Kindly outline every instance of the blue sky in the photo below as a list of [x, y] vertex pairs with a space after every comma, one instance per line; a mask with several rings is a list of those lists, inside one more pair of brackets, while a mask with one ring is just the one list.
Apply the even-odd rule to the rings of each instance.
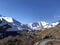
[[60, 0], [0, 0], [0, 14], [2, 14], [2, 15], [11, 17], [23, 23], [29, 23], [38, 21], [42, 21], [53, 22], [59, 20], [60, 20]]

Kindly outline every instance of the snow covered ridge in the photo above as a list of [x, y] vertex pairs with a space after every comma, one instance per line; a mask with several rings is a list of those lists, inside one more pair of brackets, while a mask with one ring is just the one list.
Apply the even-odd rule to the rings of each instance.
[[1, 22], [3, 18], [4, 19], [8, 22], [13, 22], [13, 19], [10, 17], [0, 16], [0, 18]]
[[58, 22], [54, 22], [56, 23], [51, 23], [44, 26], [44, 28], [50, 28], [54, 27], [60, 23]]
[[3, 25], [8, 25], [12, 27], [10, 28], [5, 29], [8, 31], [23, 31], [24, 29], [28, 29], [30, 31], [31, 30], [26, 24], [22, 24], [22, 23], [10, 17], [2, 16], [0, 14], [0, 28], [2, 25], [4, 29], [6, 27]]
[[40, 21], [42, 22], [36, 22], [28, 24], [28, 25], [31, 29], [38, 30], [46, 28], [50, 28], [54, 27], [60, 23], [58, 22], [52, 23], [48, 23], [44, 21]]
[[22, 29], [22, 23], [21, 23], [10, 17], [2, 16], [0, 16], [0, 27], [6, 25], [7, 24], [11, 26], [12, 27], [5, 30], [9, 31], [21, 31]]
[[[42, 29], [55, 27], [55, 26], [59, 24], [59, 22], [52, 23], [48, 23], [44, 21], [36, 22], [31, 23], [27, 24], [23, 24], [14, 19], [10, 17], [2, 16], [0, 14], [0, 26], [6, 25], [7, 24], [11, 26], [11, 28], [8, 28], [7, 31], [23, 31], [24, 29], [28, 29], [29, 31], [34, 30], [38, 30]], [[4, 28], [5, 28], [5, 27], [4, 26]]]

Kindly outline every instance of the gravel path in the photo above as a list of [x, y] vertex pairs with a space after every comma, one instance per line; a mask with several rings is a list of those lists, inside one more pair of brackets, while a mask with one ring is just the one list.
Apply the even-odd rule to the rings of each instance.
[[55, 41], [60, 41], [60, 40], [56, 39], [44, 39], [46, 40], [42, 40], [40, 43], [39, 41], [34, 44], [35, 45], [45, 45], [47, 42], [57, 40]]

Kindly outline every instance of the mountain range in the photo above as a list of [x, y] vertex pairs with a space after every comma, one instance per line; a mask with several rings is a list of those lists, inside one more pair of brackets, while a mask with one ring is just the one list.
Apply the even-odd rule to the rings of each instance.
[[46, 29], [54, 27], [59, 24], [59, 21], [52, 23], [48, 23], [44, 21], [36, 22], [31, 23], [27, 24], [23, 24], [20, 22], [10, 17], [8, 17], [0, 15], [0, 28], [2, 25], [4, 29], [5, 28], [7, 27], [4, 25], [9, 24], [7, 25], [12, 26], [6, 29], [8, 31], [18, 31], [29, 30], [30, 31], [35, 30], [39, 30]]
[[[0, 38], [1, 40], [0, 40], [0, 43], [1, 45], [43, 45], [44, 44], [44, 40], [46, 42], [46, 41], [51, 39], [51, 40], [54, 40], [53, 42], [56, 41], [56, 39], [59, 41], [60, 38], [60, 21], [56, 21], [57, 22], [49, 23], [44, 21], [39, 21], [39, 22], [33, 22], [34, 23], [24, 24], [16, 20], [14, 18], [3, 16], [0, 15]], [[24, 31], [27, 30], [27, 31]], [[55, 42], [56, 45], [56, 42]], [[59, 45], [60, 43], [58, 44]], [[27, 43], [27, 42], [29, 42]], [[22, 32], [21, 32], [22, 31]], [[54, 39], [55, 39], [55, 40]], [[49, 41], [48, 41], [49, 42]], [[37, 43], [38, 42], [38, 43]], [[43, 43], [42, 42], [43, 42]], [[42, 43], [42, 44], [41, 43]]]
[[41, 22], [36, 22], [28, 24], [28, 25], [30, 28], [35, 30], [46, 29], [54, 27], [59, 24], [59, 21], [52, 23], [48, 23], [44, 21], [39, 21]]

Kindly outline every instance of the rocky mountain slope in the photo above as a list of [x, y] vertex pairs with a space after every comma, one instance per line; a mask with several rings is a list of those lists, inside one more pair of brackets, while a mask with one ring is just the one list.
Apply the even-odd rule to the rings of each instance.
[[[2, 16], [0, 14], [0, 26], [6, 25], [7, 24], [11, 26], [11, 27], [5, 30], [10, 31], [23, 31], [23, 29], [28, 29], [30, 28], [26, 25], [21, 23], [10, 17]], [[4, 28], [5, 28], [5, 27], [4, 26]]]
[[[34, 22], [35, 23], [23, 24], [10, 17], [6, 17], [6, 16], [0, 16], [0, 37], [3, 37], [2, 39], [0, 38], [0, 43], [1, 45], [39, 45], [42, 44], [44, 41], [47, 42], [46, 45], [48, 45], [48, 43], [51, 43], [49, 42], [51, 40], [53, 41], [53, 43], [56, 43], [56, 45], [57, 45], [57, 42], [60, 42], [60, 21], [54, 22], [54, 23], [48, 23], [44, 21], [40, 21], [40, 22]], [[7, 37], [6, 35], [11, 33], [11, 34], [15, 34], [15, 33], [18, 32], [18, 35], [8, 35]], [[47, 42], [48, 39], [49, 41]], [[34, 31], [32, 31], [33, 29]], [[8, 31], [8, 33], [6, 31]], [[12, 31], [12, 33], [10, 31]], [[2, 33], [3, 35], [1, 35]], [[3, 36], [5, 36], [4, 38]], [[55, 42], [53, 40], [55, 40]], [[58, 41], [56, 42], [56, 40]], [[37, 42], [39, 42], [38, 44]], [[58, 45], [60, 45], [60, 43]], [[15, 32], [15, 31], [17, 31]], [[23, 31], [21, 32], [21, 31]], [[13, 33], [14, 32], [14, 33]], [[6, 34], [5, 33], [6, 33]], [[5, 34], [5, 35], [4, 35]], [[41, 43], [42, 42], [42, 43]], [[44, 45], [45, 45], [45, 44]]]
[[17, 21], [14, 19], [10, 17], [2, 16], [0, 14], [0, 26], [2, 26], [6, 24], [10, 25], [11, 27], [12, 28], [8, 28], [7, 31], [23, 31], [24, 29], [28, 29], [29, 31], [34, 30], [42, 30], [54, 27], [58, 24], [60, 23], [58, 22], [50, 23], [44, 22], [46, 21], [35, 22], [27, 24], [22, 24], [21, 22]]
[[47, 28], [47, 29], [50, 28], [54, 27], [58, 24], [60, 23], [58, 22], [50, 23], [44, 22], [46, 21], [42, 21], [40, 22], [36, 22], [28, 24], [28, 28], [29, 27], [34, 30], [39, 30]]
[[[5, 37], [4, 39], [0, 40], [0, 44], [3, 45], [42, 45], [40, 44], [48, 45], [53, 45], [51, 44], [56, 45], [60, 45], [59, 41], [60, 43], [60, 23], [54, 27], [40, 31], [40, 29], [38, 32], [38, 30], [34, 32], [24, 31], [21, 33], [19, 34], [21, 35], [11, 36]], [[27, 42], [28, 42], [28, 43], [27, 44]], [[45, 43], [46, 43], [47, 44], [45, 44]]]

